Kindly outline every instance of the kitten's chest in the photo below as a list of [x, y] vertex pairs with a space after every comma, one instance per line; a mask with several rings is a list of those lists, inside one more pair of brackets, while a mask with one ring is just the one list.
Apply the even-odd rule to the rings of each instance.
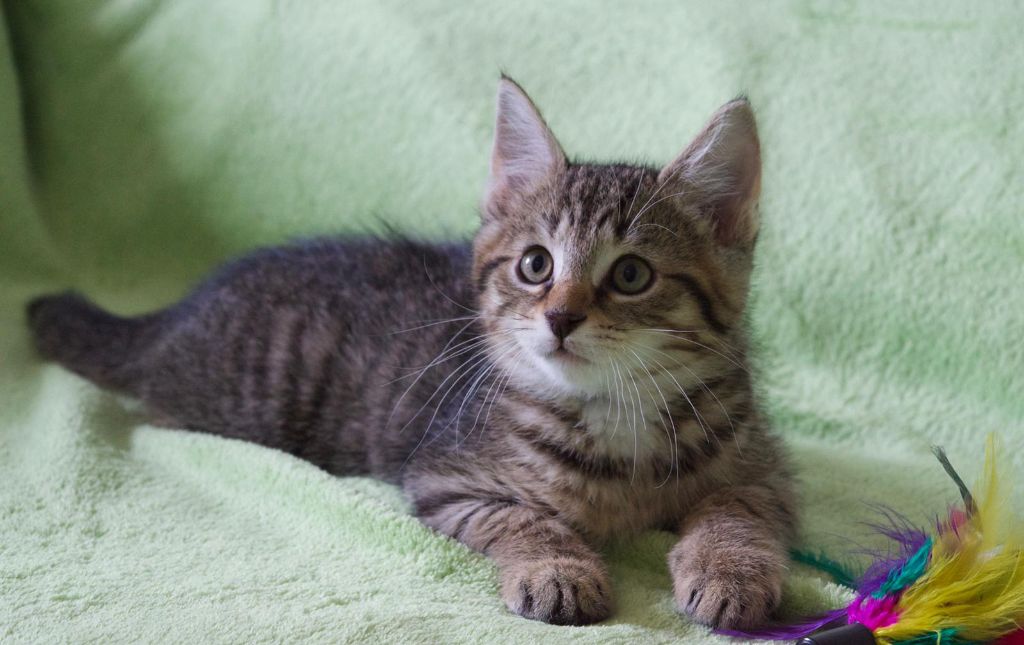
[[598, 540], [653, 528], [674, 528], [692, 502], [699, 478], [680, 470], [672, 433], [658, 416], [651, 418], [640, 414], [627, 416], [602, 401], [595, 401], [580, 409], [578, 430], [586, 433], [585, 452], [597, 466], [590, 468], [575, 468], [572, 462], [552, 471], [551, 501], [565, 517], [586, 533]]
[[663, 423], [655, 411], [626, 407], [619, 402], [607, 399], [597, 399], [583, 403], [575, 415], [578, 420], [576, 430], [584, 432], [587, 438], [588, 449], [595, 453], [611, 458], [633, 460], [640, 464], [657, 458], [669, 450], [667, 429], [662, 427]]
[[596, 541], [653, 528], [675, 528], [696, 499], [697, 492], [706, 489], [718, 465], [688, 459], [687, 454], [697, 454], [690, 445], [686, 420], [674, 418], [670, 425], [652, 408], [649, 416], [596, 399], [569, 409], [507, 400], [502, 407], [502, 434], [496, 455], [506, 467], [503, 479], [522, 498], [535, 500], [540, 506], [553, 509], [559, 516]]
[[565, 518], [590, 537], [599, 541], [632, 534], [645, 530], [654, 529], [675, 530], [683, 516], [691, 498], [690, 484], [675, 480], [664, 482], [628, 480], [615, 482], [589, 481], [573, 489], [561, 491], [557, 504]]

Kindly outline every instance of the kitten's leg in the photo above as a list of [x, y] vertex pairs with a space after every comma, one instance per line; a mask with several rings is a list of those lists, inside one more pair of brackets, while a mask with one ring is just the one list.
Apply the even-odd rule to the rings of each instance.
[[610, 585], [605, 567], [597, 553], [570, 527], [546, 513], [525, 506], [510, 498], [469, 497], [463, 492], [452, 492], [415, 500], [417, 514], [425, 524], [492, 558], [499, 567], [501, 595], [509, 609], [524, 617], [555, 624], [578, 625], [593, 623], [608, 618], [612, 609]]
[[699, 623], [720, 628], [748, 628], [763, 624], [779, 603], [784, 572], [788, 560], [787, 546], [794, 527], [792, 500], [768, 487], [746, 486], [725, 489], [707, 497], [682, 522], [680, 540], [670, 552], [668, 562], [678, 609]]

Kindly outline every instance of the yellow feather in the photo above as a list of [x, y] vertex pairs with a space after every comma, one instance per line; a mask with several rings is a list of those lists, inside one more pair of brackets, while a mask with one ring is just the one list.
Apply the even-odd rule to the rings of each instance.
[[991, 434], [987, 441], [984, 473], [974, 495], [976, 510], [972, 517], [955, 532], [947, 527], [936, 538], [930, 562], [923, 576], [904, 593], [899, 604], [902, 613], [897, 624], [876, 630], [878, 642], [887, 643], [955, 627], [958, 639], [983, 641], [995, 639], [1024, 625], [1024, 525], [1008, 511], [997, 471], [997, 441]]

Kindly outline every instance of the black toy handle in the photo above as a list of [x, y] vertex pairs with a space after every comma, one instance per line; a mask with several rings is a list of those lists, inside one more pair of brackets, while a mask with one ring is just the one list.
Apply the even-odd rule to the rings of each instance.
[[797, 641], [797, 645], [876, 645], [875, 639], [870, 629], [859, 623], [856, 623], [822, 631], [808, 637], [803, 638]]

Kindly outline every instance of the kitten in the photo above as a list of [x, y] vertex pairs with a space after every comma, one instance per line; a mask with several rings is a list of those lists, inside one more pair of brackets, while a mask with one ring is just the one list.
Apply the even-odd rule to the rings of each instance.
[[295, 454], [333, 473], [371, 475], [401, 485], [423, 523], [492, 558], [499, 567], [501, 595], [509, 608], [522, 616], [557, 624], [588, 624], [607, 618], [614, 608], [608, 575], [597, 549], [606, 538], [658, 527], [681, 535], [668, 560], [678, 609], [696, 621], [721, 628], [748, 628], [765, 620], [779, 601], [783, 570], [796, 519], [790, 471], [751, 390], [744, 316], [755, 241], [760, 177], [759, 144], [752, 110], [743, 98], [724, 105], [682, 155], [663, 168], [571, 163], [525, 92], [505, 77], [499, 87], [495, 138], [480, 227], [473, 245], [370, 239], [321, 240], [262, 250], [227, 265], [179, 303], [154, 313], [126, 319], [104, 312], [74, 293], [38, 298], [27, 309], [40, 353], [104, 387], [137, 397], [161, 423], [257, 442]]

